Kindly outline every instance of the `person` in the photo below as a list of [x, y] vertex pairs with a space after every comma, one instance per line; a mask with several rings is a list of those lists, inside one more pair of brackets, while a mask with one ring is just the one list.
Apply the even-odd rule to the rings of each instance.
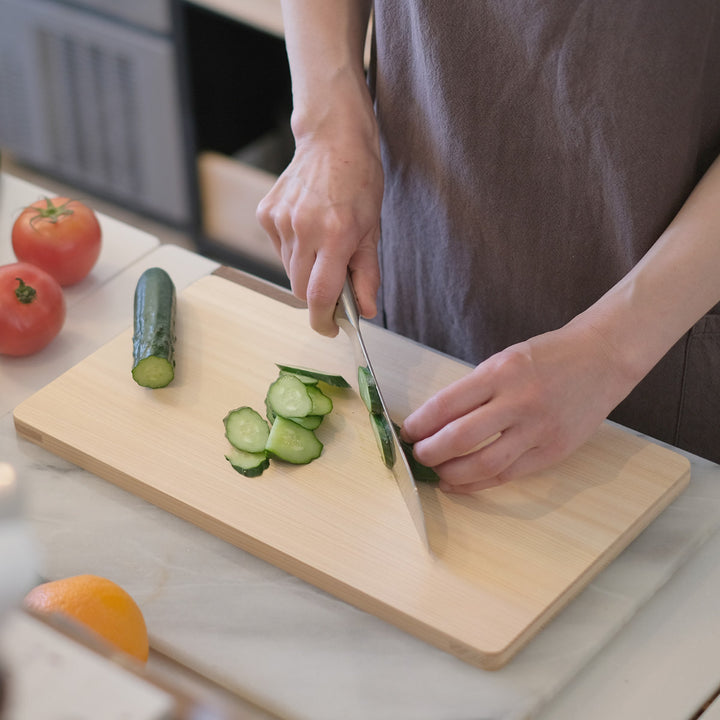
[[[325, 335], [337, 333], [332, 312], [349, 270], [362, 315], [476, 366], [467, 375], [426, 400], [403, 421], [402, 431], [419, 461], [436, 469], [444, 491], [473, 492], [549, 467], [581, 445], [606, 418], [720, 462], [720, 131], [720, 7], [715, 0], [699, 0], [689, 5], [667, 0], [603, 0], [592, 4], [503, 0], [446, 3], [427, 0], [331, 0], [284, 0], [283, 15], [293, 94], [294, 157], [257, 209], [258, 220], [280, 254], [294, 294], [307, 302], [311, 327]], [[373, 12], [373, 50], [368, 70], [363, 62], [367, 22]]]

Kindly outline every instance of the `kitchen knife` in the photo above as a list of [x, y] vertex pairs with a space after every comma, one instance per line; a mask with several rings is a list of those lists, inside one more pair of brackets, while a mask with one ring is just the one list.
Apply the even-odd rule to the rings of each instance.
[[393, 457], [390, 462], [386, 462], [392, 471], [419, 535], [429, 553], [430, 547], [426, 529], [423, 510], [414, 478], [381, 392], [364, 343], [360, 329], [360, 316], [352, 282], [348, 273], [335, 313], [335, 320], [348, 336], [352, 345], [359, 372], [362, 367], [369, 373], [376, 387], [381, 408], [380, 413], [383, 417], [393, 446]]

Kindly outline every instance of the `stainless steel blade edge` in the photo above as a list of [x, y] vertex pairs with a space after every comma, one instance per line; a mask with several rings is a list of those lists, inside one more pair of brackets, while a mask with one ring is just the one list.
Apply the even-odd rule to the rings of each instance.
[[360, 317], [351, 278], [347, 275], [334, 317], [338, 325], [347, 335], [351, 342], [358, 367], [365, 366], [375, 381], [382, 410], [394, 448], [395, 459], [391, 469], [418, 533], [427, 550], [431, 552], [422, 505], [412, 472], [410, 468], [391, 418], [366, 348], [360, 329]]

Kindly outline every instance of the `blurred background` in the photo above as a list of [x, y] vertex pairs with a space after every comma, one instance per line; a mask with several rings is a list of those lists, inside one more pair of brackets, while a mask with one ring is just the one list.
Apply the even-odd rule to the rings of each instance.
[[171, 242], [285, 285], [281, 264], [255, 220], [255, 207], [291, 158], [293, 147], [289, 126], [291, 95], [279, 0], [0, 0], [0, 145], [2, 169], [59, 194], [79, 195], [97, 210], [152, 233], [163, 242]]

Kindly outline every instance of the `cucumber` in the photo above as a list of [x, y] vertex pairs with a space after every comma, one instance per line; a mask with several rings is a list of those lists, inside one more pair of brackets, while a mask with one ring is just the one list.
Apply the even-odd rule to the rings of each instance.
[[225, 456], [235, 470], [247, 477], [258, 477], [263, 471], [269, 467], [269, 459], [267, 453], [263, 450], [262, 452], [252, 453], [240, 450], [234, 447]]
[[306, 464], [319, 457], [323, 449], [323, 445], [313, 431], [320, 426], [324, 418], [333, 408], [333, 401], [316, 386], [321, 382], [337, 387], [351, 388], [343, 377], [296, 366], [278, 365], [280, 375], [269, 387], [265, 397], [265, 414], [267, 421], [256, 411], [248, 406], [243, 406], [229, 412], [224, 419], [226, 435], [233, 447], [225, 457], [237, 471], [248, 477], [256, 477], [269, 467], [271, 458], [295, 464]]
[[379, 413], [383, 410], [376, 382], [368, 367], [362, 366], [358, 366], [358, 381], [359, 393], [369, 412], [374, 413]]
[[306, 464], [320, 456], [323, 446], [313, 431], [302, 427], [293, 421], [278, 415], [272, 426], [265, 448], [269, 455], [278, 459], [294, 464]]
[[134, 298], [134, 320], [132, 377], [138, 385], [155, 389], [167, 386], [174, 379], [175, 359], [175, 344], [176, 292], [175, 287], [169, 275], [162, 268], [154, 267], [144, 271], [137, 283]]
[[376, 413], [369, 413], [370, 421], [381, 456], [385, 464], [388, 468], [392, 468], [395, 462], [395, 452], [391, 434], [388, 424], [383, 415]]
[[250, 453], [264, 452], [270, 430], [266, 421], [258, 412], [247, 406], [243, 406], [230, 411], [223, 420], [226, 436], [229, 441], [236, 449]]
[[277, 416], [274, 410], [268, 400], [267, 395], [265, 399], [266, 417], [271, 426]]
[[308, 391], [312, 386], [307, 386], [300, 380], [291, 374], [281, 376], [270, 385], [266, 397], [266, 402], [275, 414], [286, 418], [293, 417], [303, 417], [310, 414], [321, 414], [313, 411], [313, 403]]
[[312, 406], [309, 415], [314, 415], [323, 416], [329, 414], [333, 408], [333, 404], [331, 399], [323, 393], [320, 389], [315, 386], [306, 386], [306, 391], [311, 400]]
[[287, 418], [303, 427], [310, 430], [314, 430], [318, 428], [323, 421], [324, 415], [308, 415], [304, 417], [299, 417]]
[[415, 457], [413, 453], [413, 444], [402, 439], [400, 426], [393, 422], [393, 424], [402, 449], [410, 467], [412, 473], [415, 479], [424, 482], [439, 482], [439, 477], [433, 469], [419, 462]]
[[317, 385], [319, 381], [317, 377], [313, 377], [283, 370], [281, 370], [279, 375], [291, 375], [298, 378], [302, 382], [306, 385]]
[[332, 386], [344, 388], [351, 388], [350, 384], [340, 375], [330, 374], [325, 373], [305, 367], [279, 364], [275, 364], [279, 369], [284, 372], [318, 380]]

